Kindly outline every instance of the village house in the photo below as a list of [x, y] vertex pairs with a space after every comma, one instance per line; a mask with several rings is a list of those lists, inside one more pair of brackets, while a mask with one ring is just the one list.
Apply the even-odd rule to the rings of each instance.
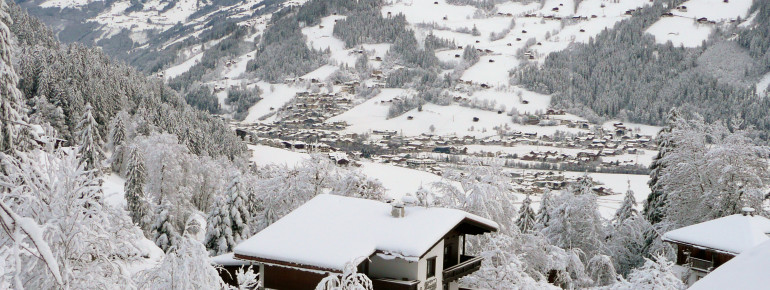
[[736, 214], [666, 232], [662, 237], [663, 241], [674, 244], [677, 249], [676, 265], [680, 266], [688, 275], [686, 282], [691, 285], [743, 252], [753, 248], [764, 242], [770, 240], [770, 219], [760, 216], [754, 215], [754, 208], [744, 208], [742, 214]]
[[[258, 269], [260, 281], [264, 287], [274, 289], [313, 289], [327, 275], [340, 275], [351, 262], [357, 263], [358, 272], [366, 274], [372, 281], [375, 289], [458, 289], [457, 280], [479, 269], [483, 258], [466, 255], [465, 249], [466, 236], [482, 234], [497, 231], [499, 226], [493, 221], [455, 209], [405, 206], [401, 203], [388, 203], [372, 200], [325, 194], [320, 194], [273, 224], [236, 246], [232, 256], [225, 255], [215, 258], [214, 262], [233, 269], [235, 265], [252, 265]], [[222, 271], [223, 276], [230, 275], [229, 271]]]

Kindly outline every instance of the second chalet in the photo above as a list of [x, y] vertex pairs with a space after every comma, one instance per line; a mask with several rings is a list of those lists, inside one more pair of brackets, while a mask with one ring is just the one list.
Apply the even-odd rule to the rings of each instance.
[[497, 231], [499, 226], [493, 221], [455, 209], [405, 206], [399, 203], [388, 203], [372, 200], [323, 194], [317, 196], [268, 227], [235, 247], [232, 261], [242, 265], [249, 264], [259, 268], [259, 276], [264, 287], [270, 289], [313, 289], [327, 275], [340, 275], [347, 264], [354, 260], [363, 261], [356, 265], [359, 273], [365, 273], [372, 281], [375, 289], [458, 289], [457, 280], [479, 269], [483, 258], [466, 255], [465, 250], [466, 236], [482, 234]]
[[770, 240], [770, 219], [755, 215], [753, 208], [744, 208], [742, 214], [736, 214], [666, 232], [663, 236], [663, 241], [674, 244], [677, 249], [677, 255], [676, 264], [688, 272], [687, 284], [692, 285], [715, 269], [743, 252], [753, 248], [766, 241]]

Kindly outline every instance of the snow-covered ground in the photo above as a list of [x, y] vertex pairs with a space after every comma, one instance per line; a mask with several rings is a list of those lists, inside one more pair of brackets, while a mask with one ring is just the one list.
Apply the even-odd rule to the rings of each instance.
[[[163, 251], [147, 238], [140, 238], [135, 246], [141, 251], [143, 259], [135, 262], [128, 265], [128, 269], [129, 273], [135, 273], [152, 268], [158, 265], [165, 255]], [[105, 201], [108, 205], [122, 210], [125, 209], [126, 201], [124, 194], [124, 188], [125, 180], [116, 174], [112, 173], [104, 176], [103, 179], [102, 190], [105, 197]]]
[[[534, 133], [551, 135], [557, 131], [573, 132], [577, 133], [580, 129], [563, 126], [547, 126], [525, 125], [513, 123], [511, 117], [504, 113], [500, 114], [496, 112], [470, 108], [458, 105], [440, 106], [431, 103], [423, 105], [423, 110], [413, 109], [399, 116], [389, 119], [385, 118], [387, 114], [387, 105], [380, 105], [383, 107], [372, 114], [366, 114], [364, 109], [358, 110], [356, 114], [349, 114], [345, 113], [329, 120], [342, 120], [351, 125], [343, 131], [354, 133], [365, 133], [374, 130], [394, 130], [406, 136], [415, 136], [424, 133], [431, 133], [439, 135], [445, 135], [487, 137], [497, 135], [496, 127], [507, 127], [512, 130], [528, 133]], [[374, 106], [369, 101], [359, 106]], [[383, 111], [385, 115], [380, 115]], [[473, 120], [478, 117], [478, 121]]]
[[663, 17], [647, 29], [647, 33], [653, 34], [656, 38], [656, 42], [663, 44], [671, 41], [674, 46], [695, 47], [699, 46], [702, 42], [708, 38], [715, 26], [714, 24], [699, 24], [696, 20], [702, 18], [719, 23], [728, 22], [742, 18], [747, 18], [753, 0], [731, 0], [726, 2], [722, 0], [691, 0], [683, 3], [678, 7], [673, 7], [670, 11], [674, 17]]
[[[386, 164], [363, 161], [359, 171], [368, 177], [381, 182], [384, 188], [386, 193], [390, 198], [399, 199], [407, 194], [414, 194], [421, 186], [427, 189], [433, 189], [433, 183], [441, 181], [442, 177], [428, 172]], [[284, 149], [260, 145], [248, 145], [252, 152], [252, 156], [250, 160], [255, 162], [258, 166], [275, 165], [285, 165], [290, 167], [294, 167], [299, 165], [310, 158], [310, 154], [297, 152]], [[357, 170], [353, 166], [351, 170]]]
[[657, 43], [665, 44], [670, 40], [674, 46], [695, 47], [700, 46], [708, 37], [712, 31], [712, 25], [708, 24], [699, 24], [694, 19], [679, 17], [663, 17], [645, 31], [655, 36]]
[[248, 145], [248, 147], [252, 152], [252, 157], [249, 159], [259, 166], [274, 165], [284, 165], [292, 168], [301, 165], [306, 160], [310, 159], [310, 155], [306, 153], [301, 153], [283, 149], [261, 145]]
[[198, 53], [178, 65], [167, 68], [164, 72], [164, 77], [168, 79], [174, 78], [186, 72], [193, 66], [199, 62], [202, 59], [203, 53]]
[[757, 84], [756, 87], [756, 91], [759, 96], [764, 96], [767, 91], [768, 86], [770, 86], [770, 72], [769, 72], [763, 76]]
[[[649, 125], [633, 123], [627, 123], [623, 122], [623, 125], [627, 128], [631, 129], [635, 133], [643, 135], [647, 135], [655, 137], [660, 131], [663, 127], [657, 126]], [[614, 124], [622, 121], [618, 120], [612, 120], [605, 122], [601, 127], [606, 130], [611, 131], [614, 129]]]
[[754, 0], [730, 0], [726, 2], [723, 0], [691, 0], [683, 3], [680, 5], [687, 7], [686, 11], [682, 10], [674, 9], [670, 11], [676, 16], [679, 16], [691, 19], [695, 19], [703, 17], [719, 22], [733, 20], [739, 18], [745, 19], [749, 16], [748, 14], [753, 1]]
[[301, 88], [291, 86], [284, 84], [271, 84], [264, 82], [260, 82], [256, 84], [262, 91], [261, 98], [255, 105], [250, 108], [247, 116], [243, 122], [246, 123], [253, 123], [258, 122], [260, 118], [275, 112], [285, 104], [293, 99], [296, 95], [296, 93], [302, 90]]

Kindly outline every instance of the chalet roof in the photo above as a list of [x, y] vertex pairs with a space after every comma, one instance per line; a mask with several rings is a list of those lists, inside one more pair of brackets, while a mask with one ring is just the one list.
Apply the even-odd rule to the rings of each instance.
[[729, 216], [685, 227], [665, 233], [663, 236], [663, 241], [678, 243], [682, 243], [737, 255], [766, 241], [770, 240], [770, 220], [764, 217], [738, 214], [734, 214]]
[[767, 241], [742, 253], [716, 269], [694, 284], [690, 289], [696, 290], [703, 289], [742, 289], [746, 290], [761, 289], [766, 289], [770, 283], [770, 275], [767, 274], [767, 269], [770, 269], [770, 241]]
[[497, 230], [498, 226], [495, 222], [460, 210], [441, 208], [406, 207], [404, 217], [398, 218], [391, 216], [392, 205], [386, 203], [372, 200], [325, 194], [317, 196], [260, 232], [235, 247], [234, 252], [237, 257], [255, 260], [339, 271], [343, 269], [346, 263], [360, 257], [368, 257], [377, 252], [416, 261], [450, 231], [456, 227], [465, 233], [478, 234]]

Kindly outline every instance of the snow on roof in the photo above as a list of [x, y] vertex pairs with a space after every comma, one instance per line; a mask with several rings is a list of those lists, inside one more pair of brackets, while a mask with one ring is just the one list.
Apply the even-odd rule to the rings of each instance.
[[739, 254], [764, 242], [770, 240], [768, 236], [770, 232], [770, 220], [764, 217], [738, 214], [729, 216], [693, 225], [667, 232], [663, 236], [664, 241], [684, 243], [734, 254]]
[[439, 208], [407, 207], [403, 218], [391, 217], [391, 205], [379, 201], [325, 194], [321, 194], [314, 198], [254, 236], [235, 247], [234, 254], [341, 271], [346, 263], [360, 257], [368, 257], [378, 251], [416, 260], [430, 249], [448, 232], [466, 219], [489, 229], [497, 229], [498, 225], [493, 221], [455, 209]]
[[237, 266], [250, 265], [251, 263], [252, 262], [236, 259], [234, 258], [234, 254], [235, 253], [231, 252], [230, 253], [226, 253], [218, 256], [212, 257], [210, 259], [212, 264], [215, 264], [223, 266]]
[[767, 271], [770, 267], [770, 241], [766, 241], [761, 244], [742, 253], [716, 269], [694, 284], [690, 289], [694, 290], [705, 289], [741, 289], [745, 290], [760, 289], [766, 289], [770, 283], [770, 276]]

